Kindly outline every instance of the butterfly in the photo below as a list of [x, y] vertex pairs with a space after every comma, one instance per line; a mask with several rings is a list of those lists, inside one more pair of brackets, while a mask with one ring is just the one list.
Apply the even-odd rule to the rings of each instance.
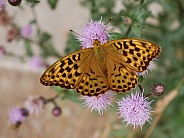
[[98, 96], [101, 94], [103, 94], [109, 90], [125, 93], [127, 91], [129, 91], [134, 88], [138, 82], [138, 77], [136, 73], [142, 72], [147, 69], [151, 61], [159, 56], [161, 52], [161, 48], [157, 45], [151, 42], [145, 40], [134, 38], [128, 38], [124, 39], [114, 40], [108, 42], [101, 45], [99, 40], [97, 39], [94, 40], [94, 48], [86, 48], [70, 54], [62, 58], [57, 61], [46, 70], [43, 74], [40, 79], [41, 84], [48, 86], [59, 86], [63, 88], [70, 89], [76, 89], [77, 93], [88, 96]]

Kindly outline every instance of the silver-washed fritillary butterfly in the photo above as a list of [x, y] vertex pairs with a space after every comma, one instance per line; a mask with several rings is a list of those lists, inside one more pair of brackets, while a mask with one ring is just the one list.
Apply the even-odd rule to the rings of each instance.
[[142, 72], [147, 69], [148, 65], [153, 59], [158, 57], [161, 52], [161, 48], [157, 45], [148, 41], [140, 39], [132, 38], [126, 38], [128, 39], [123, 39], [111, 41], [103, 44], [102, 46], [98, 40], [94, 40], [94, 48], [90, 48], [82, 49], [76, 52], [70, 54], [62, 58], [57, 61], [46, 70], [43, 74], [40, 79], [41, 84], [48, 86], [58, 86], [69, 89], [76, 89], [77, 92], [83, 95], [92, 96], [97, 96], [104, 93], [109, 90], [117, 92], [121, 92], [125, 93], [125, 92], [130, 90], [135, 87], [138, 82], [138, 77], [135, 72]]

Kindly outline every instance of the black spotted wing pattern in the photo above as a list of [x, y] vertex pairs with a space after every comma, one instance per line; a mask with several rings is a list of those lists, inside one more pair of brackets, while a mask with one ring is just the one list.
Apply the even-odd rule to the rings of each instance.
[[82, 77], [80, 82], [76, 88], [77, 92], [83, 94], [81, 95], [93, 96], [97, 96], [104, 93], [108, 90], [110, 89], [108, 81], [107, 76], [103, 71], [103, 70], [100, 66], [96, 61], [97, 61], [96, 56], [93, 56], [93, 58], [91, 58], [90, 63], [84, 72], [86, 73], [82, 76]]
[[41, 84], [48, 86], [60, 86], [64, 88], [71, 89], [72, 89], [76, 88], [82, 77], [82, 75], [86, 67], [86, 63], [89, 62], [90, 58], [93, 53], [93, 49], [89, 49], [80, 50], [80, 52], [75, 52], [69, 55], [64, 57], [57, 61], [46, 70], [43, 74], [40, 79]]
[[108, 45], [104, 45], [105, 48], [112, 56], [115, 55], [116, 59], [122, 62], [123, 65], [137, 72], [142, 72], [147, 69], [148, 66], [151, 61], [159, 56], [161, 52], [161, 48], [157, 45], [148, 41], [140, 39], [132, 38], [126, 38], [128, 39], [123, 39], [111, 41]]
[[148, 41], [140, 39], [130, 38], [126, 38], [128, 39], [123, 39], [111, 41], [106, 43], [102, 45], [98, 45], [94, 48], [88, 48], [80, 50], [62, 58], [49, 67], [43, 74], [40, 79], [41, 84], [48, 86], [58, 86], [69, 89], [73, 89], [75, 88], [77, 92], [83, 95], [92, 96], [98, 96], [103, 93], [107, 92], [108, 90], [112, 90], [118, 92], [125, 92], [130, 90], [135, 87], [138, 82], [138, 78], [135, 72], [142, 72], [146, 70], [151, 61], [159, 56], [161, 52], [161, 48], [157, 45]]
[[117, 92], [121, 92], [125, 93], [126, 91], [130, 91], [133, 87], [134, 89], [138, 81], [138, 77], [137, 77], [136, 73], [129, 68], [125, 66], [119, 61], [118, 61], [113, 57], [111, 56], [110, 60], [109, 58], [109, 63], [107, 67], [108, 67], [108, 78], [110, 86], [110, 89]]

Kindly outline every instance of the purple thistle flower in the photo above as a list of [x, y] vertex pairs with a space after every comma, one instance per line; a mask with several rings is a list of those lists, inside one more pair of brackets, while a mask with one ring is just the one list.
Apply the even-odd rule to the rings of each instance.
[[142, 126], [146, 123], [147, 120], [150, 123], [149, 119], [151, 119], [150, 114], [151, 116], [151, 109], [150, 105], [152, 101], [149, 102], [147, 97], [144, 97], [143, 93], [138, 93], [140, 92], [133, 93], [132, 91], [131, 96], [129, 94], [126, 98], [122, 98], [122, 100], [118, 100], [117, 103], [119, 107], [118, 108], [120, 115], [120, 119], [122, 116], [123, 120], [122, 122], [126, 122], [126, 126], [131, 125], [133, 125], [135, 130], [135, 127], [140, 126], [142, 130]]
[[31, 67], [35, 70], [37, 70], [41, 67], [44, 66], [43, 60], [38, 56], [35, 56], [31, 58], [30, 63]]
[[29, 25], [26, 26], [21, 28], [20, 32], [22, 37], [27, 38], [29, 38], [31, 36], [32, 32], [32, 27]]
[[110, 36], [106, 31], [107, 26], [106, 26], [104, 22], [102, 22], [102, 18], [98, 21], [93, 21], [91, 18], [91, 21], [90, 21], [82, 27], [81, 32], [82, 32], [80, 36], [76, 38], [79, 40], [80, 44], [83, 49], [86, 48], [93, 47], [94, 40], [98, 40], [103, 44], [108, 41], [108, 39]]
[[24, 121], [26, 117], [21, 109], [20, 109], [16, 107], [15, 107], [10, 111], [9, 115], [10, 121], [13, 125], [14, 124], [20, 123]]
[[107, 92], [104, 94], [99, 95], [98, 97], [94, 96], [88, 97], [90, 96], [82, 96], [82, 98], [80, 98], [85, 100], [84, 105], [84, 106], [88, 106], [88, 108], [91, 108], [91, 113], [94, 109], [95, 110], [99, 113], [98, 114], [102, 115], [103, 114], [103, 110], [107, 110], [106, 109], [109, 105], [113, 105], [111, 104], [111, 100], [113, 96], [115, 93], [114, 93], [110, 91], [108, 92]]
[[4, 0], [0, 0], [0, 10], [4, 7], [5, 3], [5, 1]]

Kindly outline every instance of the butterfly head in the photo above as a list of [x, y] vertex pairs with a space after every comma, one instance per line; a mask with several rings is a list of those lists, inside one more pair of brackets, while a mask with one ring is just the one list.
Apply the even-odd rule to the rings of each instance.
[[94, 48], [97, 47], [101, 46], [101, 43], [99, 39], [94, 39], [93, 44]]
[[101, 45], [101, 43], [99, 39], [94, 39], [93, 41], [94, 51], [98, 51], [98, 50]]

